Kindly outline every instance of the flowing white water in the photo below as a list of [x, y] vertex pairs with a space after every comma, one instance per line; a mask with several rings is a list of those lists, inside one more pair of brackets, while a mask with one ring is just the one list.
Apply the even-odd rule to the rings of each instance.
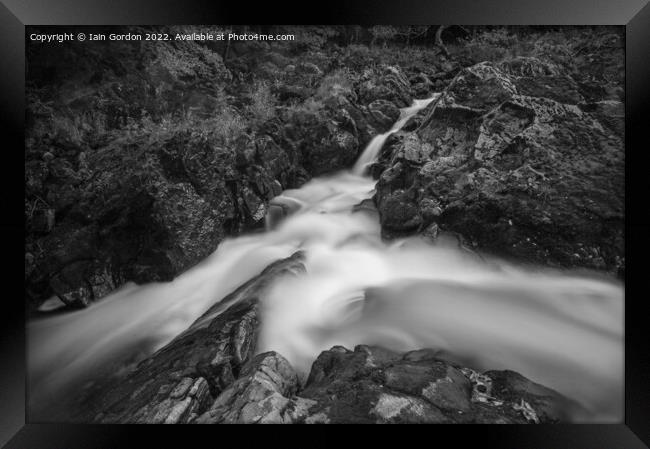
[[431, 97], [427, 99], [416, 99], [411, 106], [400, 110], [400, 115], [398, 119], [390, 130], [374, 137], [369, 143], [366, 148], [353, 167], [353, 173], [359, 175], [363, 175], [369, 165], [377, 159], [378, 155], [386, 140], [390, 135], [400, 130], [412, 116], [438, 98], [440, 94], [436, 93]]
[[[288, 256], [298, 249], [306, 251], [306, 274], [275, 283], [263, 299], [259, 351], [276, 350], [288, 358], [304, 375], [319, 352], [334, 345], [379, 344], [399, 351], [430, 347], [449, 353], [478, 369], [511, 369], [579, 401], [590, 413], [580, 419], [602, 422], [621, 422], [623, 399], [623, 287], [614, 281], [567, 272], [524, 269], [498, 260], [483, 261], [442, 239], [434, 245], [415, 237], [387, 243], [381, 240], [378, 219], [371, 211], [353, 211], [353, 206], [372, 196], [375, 181], [362, 175], [365, 166], [375, 158], [382, 144], [372, 141], [353, 171], [312, 180], [300, 188], [283, 192], [282, 198], [300, 208], [268, 232], [225, 240], [208, 260], [169, 283], [126, 287], [85, 310], [28, 323], [29, 349], [30, 401], [35, 404], [56, 398], [57, 391], [111, 359], [145, 345], [148, 352], [160, 347], [180, 333], [216, 301], [259, 272], [272, 261]], [[424, 100], [403, 111], [398, 128], [431, 100]]]

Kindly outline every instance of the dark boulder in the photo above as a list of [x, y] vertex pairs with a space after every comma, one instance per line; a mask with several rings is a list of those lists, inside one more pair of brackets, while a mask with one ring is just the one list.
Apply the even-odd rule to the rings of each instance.
[[219, 395], [206, 412], [196, 418], [195, 422], [202, 424], [229, 423], [276, 423], [292, 423], [306, 411], [309, 401], [301, 401], [292, 399], [299, 386], [298, 375], [286, 359], [276, 352], [268, 352], [257, 355], [243, 369], [240, 377]]
[[[442, 359], [436, 351], [425, 349], [401, 354], [378, 347], [358, 346], [352, 351], [338, 346], [322, 353], [314, 363], [304, 389], [298, 393], [298, 397], [316, 401], [309, 409], [308, 413], [312, 418], [318, 416], [322, 422], [343, 423], [514, 423], [567, 421], [568, 405], [578, 407], [573, 402], [551, 390], [533, 383], [519, 374], [510, 372], [490, 372], [481, 374]], [[502, 378], [515, 375], [518, 381], [517, 388], [508, 388]], [[492, 390], [477, 389], [477, 377], [493, 385]]]
[[[314, 363], [305, 385], [301, 388], [298, 376], [291, 366], [279, 353], [271, 352], [258, 355], [243, 368], [241, 377], [219, 395], [208, 410], [196, 419], [197, 423], [531, 423], [566, 421], [570, 419], [567, 414], [578, 406], [554, 391], [538, 385], [515, 373], [498, 371], [481, 374], [468, 368], [463, 368], [440, 358], [435, 350], [425, 349], [401, 354], [378, 347], [359, 346], [353, 351], [337, 346], [321, 354]], [[504, 379], [517, 379], [510, 383]]]
[[400, 114], [399, 109], [392, 102], [385, 100], [376, 100], [368, 105], [368, 110], [372, 118], [372, 120], [377, 126], [377, 128], [382, 129], [390, 128], [397, 120]]
[[502, 371], [489, 371], [483, 374], [491, 380], [491, 391], [494, 397], [504, 401], [509, 401], [515, 403], [519, 402], [522, 411], [528, 409], [530, 419], [545, 422], [556, 422], [569, 420], [573, 416], [583, 413], [584, 409], [575, 402], [570, 400], [553, 390], [531, 381], [520, 374], [509, 370]]
[[[513, 62], [503, 70], [495, 65], [484, 63], [463, 70], [448, 87], [440, 101], [429, 107], [417, 132], [397, 134], [387, 147], [380, 162], [385, 168], [379, 177], [375, 201], [379, 209], [384, 233], [388, 236], [422, 231], [434, 222], [442, 229], [461, 233], [474, 245], [499, 255], [537, 263], [568, 267], [579, 266], [617, 272], [624, 264], [624, 149], [621, 137], [621, 109], [612, 103], [586, 104], [570, 78], [539, 62], [526, 60]], [[533, 82], [550, 88], [554, 95], [533, 86]]]
[[409, 106], [412, 101], [410, 90], [411, 87], [408, 79], [402, 71], [397, 67], [393, 66], [383, 65], [376, 71], [371, 71], [367, 72], [359, 87], [360, 99], [364, 104], [369, 104], [377, 100], [387, 100], [401, 108]]
[[[291, 257], [271, 264], [260, 274], [244, 284], [210, 308], [185, 331], [157, 352], [142, 361], [129, 371], [100, 382], [93, 388], [82, 393], [68, 411], [71, 421], [114, 423], [181, 423], [191, 421], [210, 408], [215, 400], [239, 378], [248, 374], [244, 367], [253, 360], [256, 352], [259, 317], [259, 296], [269, 284], [282, 276], [293, 275], [304, 270], [301, 253], [296, 253]], [[272, 369], [280, 369], [276, 363]]]

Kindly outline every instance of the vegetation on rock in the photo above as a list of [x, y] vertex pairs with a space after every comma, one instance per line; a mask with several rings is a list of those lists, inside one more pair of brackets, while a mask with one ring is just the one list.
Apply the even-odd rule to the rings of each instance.
[[[445, 90], [444, 98], [388, 139], [380, 160], [371, 171], [379, 179], [377, 200], [386, 237], [430, 230], [432, 226], [462, 234], [469, 244], [499, 254], [552, 265], [578, 266], [624, 272], [623, 236], [623, 35], [618, 27], [284, 27], [235, 27], [239, 31], [296, 33], [296, 41], [223, 43], [194, 41], [142, 42], [72, 42], [66, 45], [29, 43], [27, 51], [25, 288], [29, 310], [54, 294], [71, 306], [85, 306], [128, 281], [143, 282], [169, 280], [210, 254], [224, 238], [261, 227], [270, 200], [284, 189], [298, 187], [311, 177], [350, 167], [372, 137], [392, 127], [400, 109], [415, 99]], [[169, 34], [201, 32], [203, 27], [166, 27]], [[436, 44], [436, 33], [444, 43], [444, 51]], [[126, 31], [143, 32], [148, 28], [131, 27]]]

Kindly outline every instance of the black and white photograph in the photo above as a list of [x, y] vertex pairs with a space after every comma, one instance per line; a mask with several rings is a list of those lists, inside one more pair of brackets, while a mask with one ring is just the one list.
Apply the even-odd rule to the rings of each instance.
[[26, 398], [27, 420], [39, 423], [128, 424], [385, 424], [623, 424], [625, 397], [626, 27], [595, 25], [377, 25], [25, 26], [25, 148], [24, 157]]

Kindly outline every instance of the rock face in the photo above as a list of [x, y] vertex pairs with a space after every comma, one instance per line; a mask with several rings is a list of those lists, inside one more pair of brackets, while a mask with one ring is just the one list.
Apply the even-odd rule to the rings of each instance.
[[472, 244], [490, 252], [526, 261], [568, 267], [577, 266], [614, 271], [624, 269], [624, 147], [622, 139], [622, 102], [614, 100], [586, 102], [577, 83], [557, 67], [532, 58], [520, 58], [500, 64], [482, 63], [463, 70], [452, 81], [439, 100], [430, 105], [416, 132], [392, 135], [374, 172], [379, 175], [375, 199], [384, 233], [388, 237], [423, 231], [434, 224], [445, 230], [459, 232]]
[[389, 130], [399, 116], [399, 108], [408, 106], [412, 101], [411, 86], [408, 80], [399, 68], [381, 64], [378, 68], [366, 69], [358, 79], [353, 79], [344, 72], [336, 72], [323, 78], [312, 96], [308, 98], [303, 107], [297, 109], [289, 108], [284, 111], [283, 120], [286, 124], [283, 141], [285, 145], [293, 146], [302, 157], [301, 162], [309, 174], [315, 176], [350, 167], [355, 162], [364, 146], [376, 135]]
[[[234, 192], [256, 185], [270, 186], [271, 179], [254, 175], [254, 169], [242, 173], [234, 171], [234, 151], [226, 150], [216, 133], [201, 133], [189, 131], [169, 132], [181, 118], [169, 119], [181, 109], [199, 118], [212, 113], [221, 104], [214, 88], [230, 81], [232, 76], [219, 55], [193, 43], [169, 41], [153, 46], [122, 42], [73, 45], [65, 47], [30, 46], [25, 166], [26, 170], [26, 253], [31, 254], [29, 267], [26, 271], [26, 295], [33, 304], [54, 294], [70, 305], [82, 306], [105, 295], [128, 280], [139, 282], [169, 280], [207, 255], [233, 227], [253, 224], [256, 212], [236, 203]], [[231, 171], [232, 187], [227, 184], [225, 171]], [[263, 189], [256, 194], [264, 197]]]
[[[422, 48], [411, 58], [401, 46], [381, 50], [381, 56], [362, 45], [348, 45], [348, 38], [333, 45], [324, 37], [344, 31], [311, 26], [305, 40], [291, 44], [245, 41], [222, 47], [215, 43], [170, 40], [151, 45], [136, 41], [73, 42], [65, 46], [36, 43], [28, 44], [25, 165], [25, 291], [30, 311], [54, 294], [70, 306], [81, 308], [127, 282], [168, 281], [207, 256], [224, 237], [263, 226], [270, 199], [285, 189], [298, 187], [311, 177], [350, 167], [371, 138], [389, 129], [398, 117], [399, 109], [446, 86], [457, 70], [457, 63], [440, 57], [435, 49]], [[154, 30], [172, 35], [207, 31], [198, 28], [171, 26]], [[142, 34], [153, 30], [145, 27], [126, 27], [121, 31]], [[305, 28], [286, 30], [304, 34]], [[594, 103], [590, 108], [608, 109]]]
[[[355, 73], [332, 67], [335, 55], [327, 53], [305, 62], [302, 52], [287, 57], [259, 43], [242, 43], [242, 48], [231, 54], [227, 65], [215, 49], [194, 41], [167, 41], [154, 46], [136, 42], [83, 42], [68, 46], [30, 45], [25, 164], [26, 172], [25, 216], [26, 220], [25, 289], [30, 310], [54, 294], [71, 307], [84, 307], [130, 280], [139, 283], [170, 280], [209, 255], [225, 237], [264, 226], [270, 200], [285, 189], [298, 187], [310, 178], [352, 166], [366, 143], [375, 135], [390, 129], [401, 108], [411, 103], [411, 83], [399, 67], [367, 61]], [[184, 32], [173, 27], [165, 32]], [[138, 34], [147, 30], [128, 28]]]
[[449, 357], [429, 348], [401, 353], [374, 346], [359, 345], [352, 350], [337, 346], [321, 353], [314, 362], [307, 377], [296, 372], [289, 362], [278, 352], [256, 353], [259, 322], [259, 298], [271, 283], [304, 271], [303, 255], [299, 252], [288, 258], [269, 265], [261, 274], [247, 282], [212, 307], [177, 338], [126, 372], [85, 387], [68, 397], [68, 420], [78, 422], [123, 423], [541, 423], [567, 422], [583, 410], [573, 401], [512, 371], [490, 371], [482, 373], [450, 361]]
[[100, 386], [98, 391], [89, 392], [87, 398], [81, 402], [84, 406], [76, 406], [72, 419], [77, 421], [148, 423], [181, 423], [190, 421], [203, 412], [239, 377], [248, 372], [242, 368], [252, 360], [256, 350], [258, 323], [258, 298], [268, 284], [282, 276], [295, 274], [303, 270], [301, 253], [296, 253], [291, 257], [272, 264], [259, 275], [246, 283], [212, 307], [183, 333], [163, 348], [139, 364], [137, 368], [125, 378], [116, 380], [113, 384]]
[[[551, 390], [535, 384], [519, 375], [520, 382], [518, 392], [506, 397], [502, 392], [513, 391], [508, 380], [500, 390], [495, 389], [478, 392], [477, 375], [486, 380], [506, 378], [501, 372], [491, 372], [483, 375], [438, 358], [435, 351], [426, 349], [400, 354], [378, 347], [358, 346], [352, 351], [338, 346], [322, 353], [314, 363], [306, 384], [294, 400], [301, 403], [301, 411], [305, 406], [304, 399], [312, 401], [307, 412], [300, 416], [297, 422], [362, 423], [507, 423], [554, 422], [566, 419], [571, 406], [576, 407], [570, 401]], [[550, 411], [542, 416], [537, 415], [537, 408]]]
[[273, 351], [257, 355], [242, 371], [241, 377], [222, 393], [216, 399], [207, 411], [196, 419], [195, 423], [292, 423], [307, 410], [302, 410], [309, 402], [291, 399], [299, 385], [298, 376], [286, 359]]
[[[151, 405], [134, 413], [135, 405], [128, 405], [129, 412], [123, 412], [116, 421], [116, 415], [104, 414], [99, 416], [101, 422], [139, 422], [172, 423], [185, 422], [205, 424], [226, 423], [250, 424], [255, 423], [421, 423], [545, 423], [568, 422], [572, 413], [581, 410], [577, 404], [552, 390], [537, 384], [512, 371], [492, 371], [482, 374], [439, 359], [434, 351], [426, 349], [400, 354], [378, 347], [358, 346], [352, 351], [342, 347], [335, 347], [322, 353], [314, 363], [306, 383], [302, 388], [298, 375], [287, 360], [276, 352], [262, 353], [252, 358], [242, 367], [238, 378], [230, 383], [219, 393], [213, 395], [205, 378], [181, 377], [173, 387], [159, 389]], [[142, 394], [139, 387], [134, 395], [136, 402]]]

